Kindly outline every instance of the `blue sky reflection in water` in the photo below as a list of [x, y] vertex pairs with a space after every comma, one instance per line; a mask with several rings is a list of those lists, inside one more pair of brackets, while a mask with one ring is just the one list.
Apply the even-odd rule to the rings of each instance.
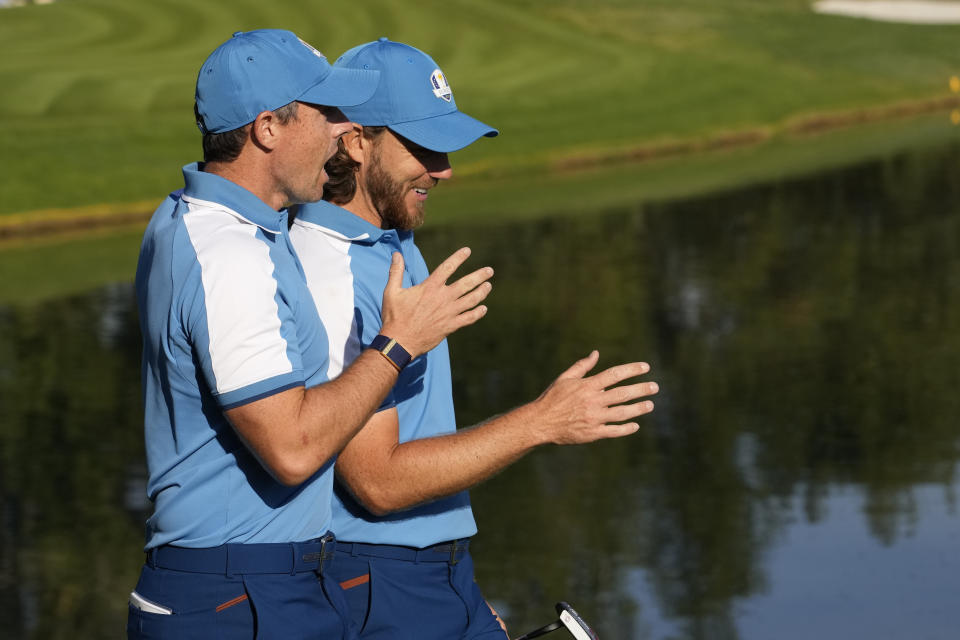
[[[921, 485], [913, 488], [913, 497], [922, 516], [895, 545], [885, 545], [866, 530], [862, 493], [853, 487], [838, 489], [825, 499], [826, 518], [817, 522], [808, 521], [800, 504], [793, 504], [793, 514], [782, 535], [767, 552], [762, 562], [769, 581], [764, 591], [733, 603], [739, 638], [806, 640], [813, 638], [870, 638], [874, 640], [898, 640], [906, 638], [950, 638], [958, 622], [955, 600], [960, 562], [956, 557], [960, 539], [960, 522], [950, 488], [934, 485]], [[634, 638], [685, 638], [682, 625], [663, 616], [644, 567], [625, 567], [619, 588], [631, 595], [641, 610], [635, 619]]]
[[[510, 225], [425, 229], [419, 234], [429, 264], [465, 243], [498, 271], [488, 317], [451, 340], [458, 415], [465, 426], [534, 397], [559, 371], [592, 348], [600, 348], [603, 366], [638, 357], [650, 361], [662, 388], [655, 413], [632, 438], [580, 447], [542, 449], [472, 492], [481, 532], [474, 543], [480, 585], [506, 615], [515, 635], [551, 621], [554, 601], [567, 600], [607, 639], [952, 638], [960, 626], [956, 550], [960, 529], [953, 498], [957, 488], [960, 337], [960, 147], [888, 157], [859, 167], [681, 201], [638, 205], [628, 210]], [[12, 638], [113, 638], [122, 634], [126, 598], [142, 558], [143, 487], [138, 333], [131, 286], [119, 284], [37, 305], [0, 307], [0, 617]]]
[[826, 499], [824, 520], [813, 523], [806, 520], [799, 505], [794, 505], [794, 521], [765, 558], [765, 570], [771, 578], [768, 593], [755, 595], [737, 609], [738, 626], [745, 638], [775, 637], [785, 640], [819, 637], [888, 639], [949, 637], [960, 622], [956, 601], [960, 563], [957, 552], [960, 541], [960, 523], [951, 486], [921, 485], [913, 486], [910, 497], [918, 520], [904, 525], [905, 531], [895, 544], [886, 545], [868, 532], [863, 512], [864, 496], [856, 487], [836, 489]]

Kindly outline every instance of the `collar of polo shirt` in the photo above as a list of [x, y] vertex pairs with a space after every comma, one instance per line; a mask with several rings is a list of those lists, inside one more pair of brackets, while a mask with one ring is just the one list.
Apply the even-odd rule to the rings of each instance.
[[393, 238], [403, 238], [412, 232], [380, 228], [336, 205], [325, 201], [302, 205], [297, 214], [297, 220], [306, 225], [320, 227], [334, 231], [350, 241], [374, 244], [383, 240], [389, 240]]
[[205, 203], [212, 207], [226, 209], [233, 215], [270, 233], [279, 234], [286, 228], [287, 210], [276, 211], [251, 192], [237, 184], [218, 175], [201, 171], [197, 162], [183, 167], [185, 186], [183, 197], [185, 201], [197, 204]]

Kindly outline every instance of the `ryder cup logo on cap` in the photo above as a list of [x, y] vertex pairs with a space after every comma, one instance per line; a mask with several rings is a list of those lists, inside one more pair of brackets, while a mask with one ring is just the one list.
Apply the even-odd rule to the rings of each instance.
[[448, 82], [443, 74], [439, 69], [435, 69], [430, 77], [430, 81], [433, 87], [433, 92], [435, 96], [444, 100], [450, 102], [452, 98], [452, 91]]
[[212, 52], [200, 69], [196, 87], [198, 125], [203, 133], [218, 133], [232, 130], [252, 122], [261, 112], [274, 110], [295, 101], [338, 107], [360, 104], [372, 95], [376, 87], [379, 73], [370, 70], [334, 69], [320, 52], [290, 31], [275, 29], [263, 29], [247, 32], [238, 32]]
[[334, 64], [334, 69], [380, 70], [380, 81], [372, 97], [362, 104], [342, 107], [342, 111], [351, 121], [368, 126], [386, 126], [399, 135], [424, 148], [439, 152], [452, 152], [467, 146], [482, 136], [492, 137], [498, 134], [496, 130], [458, 110], [448, 79], [431, 57], [416, 48], [384, 38], [358, 46], [344, 53]]

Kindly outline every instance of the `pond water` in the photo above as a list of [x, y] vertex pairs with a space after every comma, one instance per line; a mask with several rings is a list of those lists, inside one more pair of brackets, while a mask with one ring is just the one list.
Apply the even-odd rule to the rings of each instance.
[[[603, 367], [634, 358], [649, 361], [661, 387], [656, 410], [633, 437], [576, 447], [540, 449], [472, 492], [480, 532], [474, 543], [478, 581], [517, 635], [555, 619], [553, 603], [566, 599], [606, 639], [955, 638], [960, 612], [953, 604], [960, 584], [958, 491], [960, 331], [960, 146], [947, 146], [840, 170], [698, 198], [514, 225], [426, 228], [417, 235], [431, 265], [464, 243], [475, 249], [471, 262], [497, 268], [488, 317], [451, 338], [458, 416], [465, 426], [530, 400], [574, 360], [597, 347]], [[139, 337], [131, 284], [124, 283], [30, 307], [0, 307], [0, 637], [113, 638], [123, 634], [127, 595], [137, 576], [146, 514], [139, 378]]]

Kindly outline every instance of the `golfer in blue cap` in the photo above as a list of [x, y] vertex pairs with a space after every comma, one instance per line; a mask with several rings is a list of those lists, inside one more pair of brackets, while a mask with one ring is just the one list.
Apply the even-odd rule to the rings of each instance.
[[[336, 107], [356, 106], [374, 94], [378, 72], [332, 67], [318, 51], [289, 31], [271, 29], [237, 33], [213, 52], [200, 69], [196, 87], [196, 118], [203, 137], [204, 162], [184, 166], [185, 187], [169, 195], [156, 211], [145, 232], [135, 281], [143, 339], [143, 372], [148, 493], [156, 508], [147, 523], [146, 562], [130, 602], [127, 632], [130, 638], [353, 638], [351, 619], [340, 588], [328, 573], [335, 553], [331, 508], [334, 456], [368, 419], [397, 381], [397, 369], [374, 350], [361, 354], [337, 380], [328, 382], [328, 340], [289, 242], [286, 204], [320, 199], [326, 178], [324, 164], [336, 150], [338, 138], [353, 127]], [[482, 269], [449, 285], [444, 284], [469, 252], [452, 255], [421, 287], [401, 289], [402, 261], [385, 266], [384, 334], [400, 341], [414, 355], [425, 353], [452, 331], [481, 317], [487, 271]]]
[[458, 110], [449, 79], [430, 56], [410, 46], [382, 38], [347, 51], [333, 66], [338, 69], [380, 71], [376, 93], [362, 104], [342, 109], [356, 126], [341, 138], [338, 154], [326, 165], [330, 177], [322, 202], [302, 206], [290, 234], [306, 273], [311, 292], [330, 339], [330, 377], [372, 346], [400, 372], [396, 386], [377, 412], [337, 459], [333, 529], [337, 536], [337, 561], [331, 570], [344, 589], [362, 639], [416, 638], [420, 640], [505, 639], [505, 630], [474, 583], [469, 541], [477, 531], [467, 490], [540, 445], [582, 443], [634, 433], [637, 423], [618, 424], [652, 411], [652, 403], [641, 399], [658, 391], [654, 382], [617, 386], [621, 381], [649, 372], [646, 363], [624, 364], [585, 378], [599, 358], [595, 351], [562, 374], [537, 400], [474, 427], [457, 431], [447, 341], [418, 357], [386, 334], [381, 323], [381, 300], [388, 284], [384, 270], [396, 252], [404, 257], [403, 284], [414, 285], [427, 277], [428, 269], [414, 241], [413, 230], [423, 222], [431, 190], [453, 174], [447, 155], [497, 131]]

